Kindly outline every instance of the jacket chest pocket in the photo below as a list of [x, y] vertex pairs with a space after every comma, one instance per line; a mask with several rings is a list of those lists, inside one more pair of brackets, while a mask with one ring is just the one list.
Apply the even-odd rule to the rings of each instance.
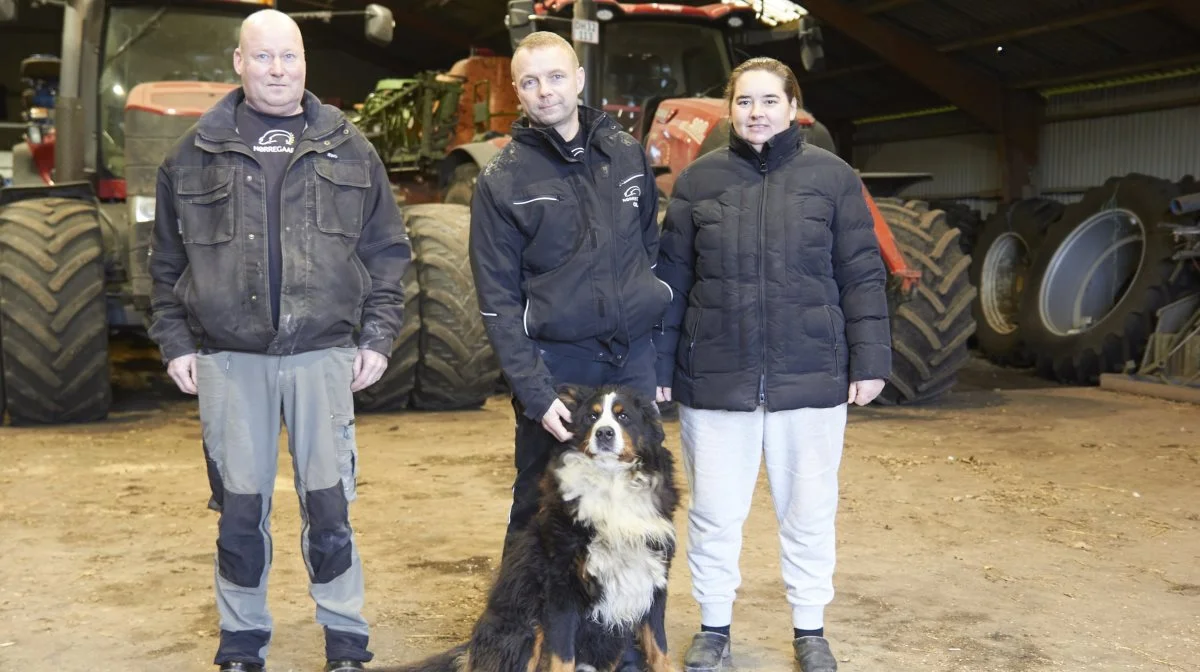
[[590, 235], [574, 193], [559, 180], [551, 180], [532, 184], [512, 196], [509, 206], [520, 228], [529, 240], [524, 253], [523, 264], [536, 274], [549, 272], [565, 265], [579, 250]]
[[322, 156], [316, 158], [312, 164], [316, 175], [315, 186], [316, 226], [322, 232], [356, 238], [361, 236], [367, 193], [371, 187], [369, 162], [358, 160], [333, 160]]
[[203, 168], [191, 168], [179, 170], [176, 177], [176, 210], [180, 235], [185, 245], [214, 245], [231, 241], [234, 235], [235, 205], [233, 183], [236, 170], [234, 166], [210, 166]]
[[794, 198], [788, 203], [790, 211], [799, 215], [787, 217], [784, 230], [787, 265], [791, 272], [799, 272], [811, 275], [832, 275], [832, 257], [833, 235], [831, 228], [835, 213], [833, 202], [824, 197], [817, 195], [806, 195]]

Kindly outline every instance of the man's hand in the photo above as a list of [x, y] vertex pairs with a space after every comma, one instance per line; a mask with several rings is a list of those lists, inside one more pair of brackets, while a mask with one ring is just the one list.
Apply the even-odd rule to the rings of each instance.
[[660, 403], [669, 402], [672, 400], [672, 387], [660, 387], [662, 386], [656, 388], [656, 401]]
[[556, 398], [544, 416], [542, 422], [543, 428], [561, 442], [566, 442], [572, 438], [573, 434], [566, 429], [563, 423], [571, 419], [571, 414], [562, 401]]
[[354, 379], [351, 386], [351, 391], [356, 392], [372, 385], [380, 379], [388, 365], [388, 358], [381, 354], [370, 349], [360, 348], [357, 353], [353, 364], [353, 371]]
[[881, 392], [885, 386], [885, 381], [881, 379], [868, 380], [855, 382], [851, 382], [849, 386], [849, 394], [848, 403], [855, 403], [861, 406], [864, 406], [872, 402]]
[[171, 359], [168, 363], [167, 370], [168, 374], [182, 392], [193, 395], [198, 395], [196, 383], [196, 354], [192, 353]]

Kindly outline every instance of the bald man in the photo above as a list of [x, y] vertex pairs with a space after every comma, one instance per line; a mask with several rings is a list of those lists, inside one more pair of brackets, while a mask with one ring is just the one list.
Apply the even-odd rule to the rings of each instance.
[[273, 630], [266, 592], [273, 551], [269, 522], [275, 488], [281, 418], [287, 429], [302, 522], [301, 548], [319, 623], [324, 626], [327, 672], [359, 670], [374, 656], [368, 651], [368, 626], [363, 617], [363, 572], [348, 514], [359, 468], [352, 393], [380, 379], [403, 318], [402, 277], [410, 260], [409, 242], [382, 163], [372, 147], [334, 106], [322, 105], [305, 87], [305, 56], [300, 28], [285, 14], [269, 9], [252, 14], [243, 25], [233, 64], [243, 83], [211, 108], [175, 145], [159, 169], [150, 267], [153, 283], [151, 336], [159, 346], [169, 374], [183, 392], [198, 395], [204, 442], [216, 471], [213, 490], [222, 494], [215, 563], [215, 583], [221, 637], [214, 663], [227, 672], [262, 672]]

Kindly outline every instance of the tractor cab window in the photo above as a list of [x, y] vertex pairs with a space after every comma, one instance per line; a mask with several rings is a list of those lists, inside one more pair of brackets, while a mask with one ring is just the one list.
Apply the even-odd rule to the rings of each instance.
[[659, 103], [664, 99], [679, 97], [719, 96], [731, 71], [729, 54], [724, 36], [719, 30], [708, 26], [642, 21], [606, 23], [601, 41], [601, 75], [600, 94], [602, 108], [636, 138], [642, 138]]
[[112, 177], [124, 178], [125, 160], [124, 107], [128, 93], [138, 84], [151, 81], [200, 81], [236, 83], [240, 81], [233, 69], [233, 58], [243, 14], [209, 12], [191, 7], [167, 5], [163, 6], [113, 7], [109, 12], [103, 49], [99, 85], [99, 105], [100, 163]]

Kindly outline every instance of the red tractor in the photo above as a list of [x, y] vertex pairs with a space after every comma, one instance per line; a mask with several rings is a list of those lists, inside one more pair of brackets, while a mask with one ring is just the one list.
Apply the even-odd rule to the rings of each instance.
[[[513, 45], [534, 30], [552, 30], [572, 40], [587, 75], [583, 103], [606, 111], [645, 146], [664, 202], [669, 197], [677, 174], [699, 156], [728, 143], [729, 124], [722, 90], [735, 64], [738, 46], [779, 38], [780, 31], [763, 29], [755, 9], [743, 0], [696, 6], [655, 3], [626, 5], [615, 0], [510, 0], [506, 20]], [[920, 402], [936, 398], [955, 384], [957, 371], [968, 360], [967, 341], [976, 328], [970, 307], [976, 293], [967, 276], [970, 260], [958, 246], [959, 229], [947, 226], [945, 213], [919, 201], [895, 198], [902, 189], [931, 177], [927, 174], [860, 174], [890, 280], [889, 287], [894, 352], [892, 378], [878, 400], [885, 404]], [[467, 194], [479, 168], [509, 140], [504, 136], [452, 147], [441, 164], [444, 194]], [[820, 37], [810, 17], [800, 17], [795, 33], [788, 33], [807, 64], [821, 61]], [[837, 153], [828, 130], [803, 109], [797, 117], [812, 144]], [[492, 82], [492, 90], [508, 81]]]
[[[156, 171], [168, 149], [210, 106], [237, 84], [231, 61], [242, 20], [253, 11], [274, 6], [273, 0], [183, 0], [166, 4], [113, 0], [67, 0], [63, 5], [62, 52], [58, 58], [31, 58], [22, 64], [22, 74], [36, 94], [54, 88], [53, 108], [39, 95], [29, 95], [29, 133], [14, 150], [14, 185], [0, 190], [0, 418], [6, 409], [13, 423], [54, 423], [97, 420], [106, 416], [111, 402], [108, 337], [113, 329], [144, 330], [149, 304], [148, 246], [154, 217]], [[366, 39], [381, 44], [390, 43], [394, 26], [391, 11], [377, 4], [363, 10], [293, 14], [298, 19], [327, 19], [341, 13], [366, 16]]]

